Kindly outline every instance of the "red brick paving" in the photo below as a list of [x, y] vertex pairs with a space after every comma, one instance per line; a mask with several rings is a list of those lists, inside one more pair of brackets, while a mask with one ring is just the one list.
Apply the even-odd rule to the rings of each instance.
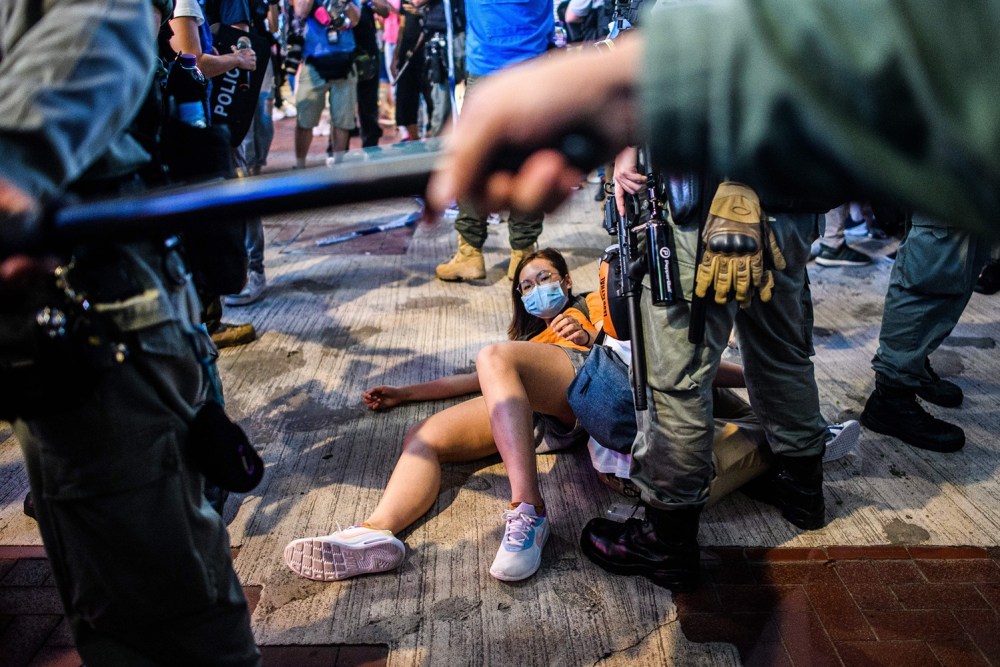
[[[72, 644], [72, 639], [62, 611], [62, 605], [54, 585], [49, 564], [41, 547], [0, 547], [0, 665], [5, 667], [81, 667], [83, 663]], [[388, 653], [387, 646], [357, 645], [328, 645], [324, 646], [260, 646], [264, 667], [378, 667], [386, 664]], [[245, 586], [244, 590], [252, 613], [260, 599], [262, 586]], [[239, 550], [233, 549], [234, 559]]]
[[[1000, 574], [999, 550], [961, 547], [830, 547], [823, 549], [757, 549], [723, 548], [705, 550], [704, 583], [697, 591], [676, 596], [681, 629], [690, 641], [733, 643], [746, 666], [865, 666], [870, 665], [960, 667], [1000, 665]], [[0, 661], [5, 666], [78, 667], [81, 663], [70, 638], [46, 560], [37, 548], [0, 547]], [[385, 665], [389, 653], [386, 646], [329, 645], [325, 646], [262, 646], [265, 666]], [[244, 587], [252, 609], [259, 602], [261, 587]]]
[[697, 642], [729, 642], [736, 646], [745, 665], [834, 665], [951, 666], [1000, 665], [1000, 567], [997, 562], [998, 550], [969, 547], [828, 547], [824, 549], [706, 549], [705, 583], [695, 592], [676, 596], [681, 627], [687, 639]]

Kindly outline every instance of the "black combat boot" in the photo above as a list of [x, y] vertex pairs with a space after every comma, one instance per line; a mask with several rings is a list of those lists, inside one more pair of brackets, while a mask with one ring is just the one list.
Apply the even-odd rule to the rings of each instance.
[[662, 510], [646, 506], [646, 520], [630, 519], [623, 523], [601, 518], [592, 519], [584, 528], [581, 537], [581, 548], [586, 557], [605, 570], [616, 574], [645, 576], [656, 584], [677, 592], [691, 591], [698, 585], [700, 557], [697, 536], [701, 507]]
[[876, 387], [868, 399], [860, 418], [861, 424], [874, 431], [895, 437], [912, 446], [926, 450], [945, 453], [958, 451], [965, 445], [965, 435], [960, 427], [936, 418], [926, 412], [916, 400], [915, 390], [888, 386], [876, 380]]
[[1000, 290], [1000, 261], [996, 260], [991, 260], [982, 270], [980, 275], [973, 289], [976, 292], [989, 295], [994, 294]]
[[917, 396], [931, 403], [942, 407], [951, 408], [959, 407], [963, 401], [964, 396], [962, 390], [957, 384], [941, 378], [932, 368], [929, 359], [925, 361], [925, 367], [931, 378], [931, 383], [920, 387], [916, 392]]
[[784, 518], [796, 526], [804, 530], [813, 530], [821, 528], [826, 524], [823, 485], [822, 454], [795, 457], [786, 455], [775, 455], [771, 469], [742, 487], [744, 493], [755, 500], [769, 504], [780, 509]]

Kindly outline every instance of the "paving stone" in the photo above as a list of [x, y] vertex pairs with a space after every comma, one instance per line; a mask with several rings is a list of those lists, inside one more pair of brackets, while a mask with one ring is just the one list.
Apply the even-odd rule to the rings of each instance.
[[759, 642], [748, 645], [736, 644], [740, 653], [740, 657], [744, 667], [793, 667], [794, 664], [783, 643], [779, 641], [767, 643]]
[[837, 641], [855, 640], [855, 641], [876, 639], [865, 618], [846, 589], [842, 584], [819, 584], [806, 584], [804, 587], [812, 604], [832, 640]]
[[48, 636], [59, 622], [60, 617], [53, 615], [31, 615], [23, 614], [15, 616], [0, 634], [0, 654], [4, 665], [27, 665], [43, 646]]
[[979, 547], [931, 546], [910, 546], [906, 549], [914, 559], [922, 560], [931, 559], [949, 560], [974, 558], [979, 559], [988, 558], [989, 554], [985, 548]]
[[926, 581], [924, 576], [914, 562], [910, 561], [882, 560], [877, 561], [872, 561], [871, 564], [881, 580], [886, 583], [914, 583]]
[[902, 606], [890, 588], [882, 582], [875, 569], [870, 561], [845, 561], [836, 563], [834, 568], [845, 587], [851, 595], [860, 609], [874, 609], [879, 610], [900, 609]]
[[0, 614], [44, 614], [63, 615], [64, 609], [60, 597], [54, 587], [8, 587], [0, 589]]
[[948, 611], [938, 610], [903, 610], [899, 611], [864, 611], [864, 616], [871, 625], [878, 639], [882, 641], [911, 640], [925, 641], [960, 638], [965, 636], [965, 630]]
[[28, 667], [84, 667], [82, 659], [73, 647], [66, 647], [46, 646], [39, 651], [32, 660]]
[[20, 559], [0, 580], [0, 587], [23, 586], [54, 586], [51, 569], [48, 559]]
[[838, 653], [846, 666], [851, 667], [857, 666], [884, 665], [915, 667], [940, 667], [940, 663], [926, 643], [921, 641], [884, 641], [880, 642], [835, 642]]
[[944, 667], [986, 667], [990, 664], [973, 641], [969, 638], [959, 639], [931, 641], [927, 642], [928, 646]]
[[898, 546], [829, 546], [826, 550], [829, 558], [833, 560], [876, 559], [882, 560], [887, 559], [910, 559], [911, 557], [906, 547]]
[[1000, 616], [995, 612], [991, 613], [980, 610], [953, 610], [952, 613], [964, 630], [973, 641], [991, 664], [1000, 665]]
[[779, 628], [786, 649], [794, 665], [812, 667], [839, 666], [840, 662], [835, 648], [817, 614], [809, 609], [809, 611], [783, 614], [780, 619]]
[[819, 562], [786, 562], [776, 561], [767, 563], [751, 563], [750, 566], [757, 582], [761, 584], [783, 585], [826, 582], [831, 583], [837, 580], [836, 572], [830, 564]]
[[767, 613], [752, 613], [738, 614], [720, 613], [718, 614], [692, 614], [681, 619], [681, 628], [686, 638], [693, 642], [726, 642], [741, 645], [780, 642], [780, 632]]
[[904, 608], [909, 609], [992, 609], [974, 585], [953, 583], [945, 584], [916, 584], [892, 584], [890, 588]]
[[993, 559], [960, 559], [947, 561], [941, 560], [929, 560], [915, 561], [916, 565], [928, 580], [932, 582], [986, 582], [991, 583], [1000, 582], [1000, 568]]
[[1000, 584], [983, 583], [979, 583], [974, 585], [980, 593], [991, 605], [995, 611], [1000, 611]]

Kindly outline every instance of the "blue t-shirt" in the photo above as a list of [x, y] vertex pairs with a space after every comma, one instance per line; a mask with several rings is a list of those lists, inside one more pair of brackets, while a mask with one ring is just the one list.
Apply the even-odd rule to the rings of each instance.
[[[337, 42], [331, 45], [327, 38], [327, 27], [321, 26], [311, 14], [306, 20], [305, 41], [303, 49], [304, 56], [317, 56], [332, 53], [352, 52], [356, 49], [353, 28], [339, 32]], [[360, 2], [352, 0], [352, 4], [360, 10]]]
[[484, 76], [503, 68], [539, 55], [547, 50], [554, 28], [552, 0], [469, 0], [466, 4], [466, 64], [468, 73], [478, 76]]

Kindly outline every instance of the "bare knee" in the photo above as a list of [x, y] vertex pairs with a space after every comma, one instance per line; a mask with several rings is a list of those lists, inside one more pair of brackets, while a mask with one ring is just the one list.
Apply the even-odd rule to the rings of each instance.
[[493, 369], [510, 365], [511, 360], [509, 346], [502, 343], [495, 343], [486, 346], [481, 349], [477, 355], [476, 362], [477, 371], [481, 373]]
[[403, 441], [403, 452], [409, 454], [426, 458], [428, 457], [439, 458], [439, 452], [435, 444], [427, 435], [425, 426], [426, 420], [410, 426], [405, 435]]

